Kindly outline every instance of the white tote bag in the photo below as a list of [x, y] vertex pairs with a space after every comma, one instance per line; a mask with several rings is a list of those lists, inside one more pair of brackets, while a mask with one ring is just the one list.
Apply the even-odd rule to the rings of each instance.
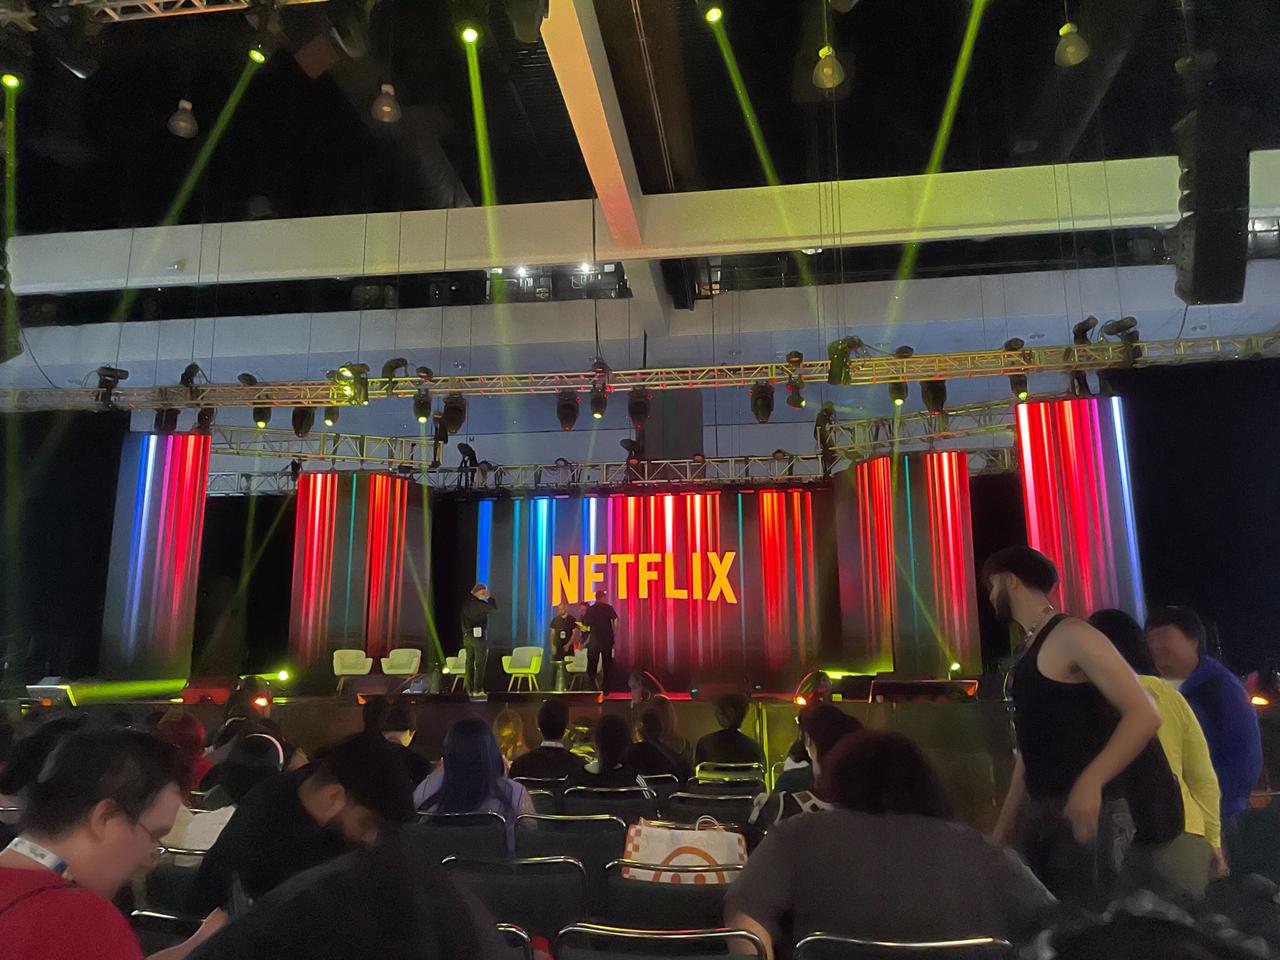
[[[708, 866], [745, 864], [747, 857], [745, 838], [740, 834], [725, 830], [712, 817], [699, 818], [695, 829], [673, 828], [652, 823], [643, 819], [628, 828], [624, 852], [625, 859], [655, 866]], [[623, 878], [671, 884], [689, 883], [702, 884], [709, 883], [726, 884], [731, 882], [737, 871], [708, 871], [689, 874], [677, 871], [647, 870], [623, 866]]]

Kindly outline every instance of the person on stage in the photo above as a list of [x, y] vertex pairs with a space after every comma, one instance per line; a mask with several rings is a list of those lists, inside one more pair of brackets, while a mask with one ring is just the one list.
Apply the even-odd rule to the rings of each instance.
[[487, 625], [490, 614], [498, 607], [486, 584], [477, 583], [463, 602], [461, 616], [464, 646], [467, 652], [468, 693], [474, 694], [483, 693], [488, 655]]
[[619, 618], [616, 610], [607, 601], [607, 591], [600, 590], [595, 593], [595, 602], [588, 606], [580, 622], [587, 639], [588, 663], [587, 672], [590, 686], [608, 692], [607, 684], [611, 673], [615, 638], [615, 626]]
[[571, 615], [567, 603], [561, 602], [556, 607], [556, 615], [550, 622], [549, 630], [552, 647], [553, 661], [560, 661], [568, 658], [574, 645], [574, 635], [578, 628], [576, 618]]

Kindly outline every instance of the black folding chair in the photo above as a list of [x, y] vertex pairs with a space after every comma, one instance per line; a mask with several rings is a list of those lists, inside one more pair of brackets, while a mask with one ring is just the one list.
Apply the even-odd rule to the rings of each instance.
[[566, 789], [562, 802], [562, 810], [565, 815], [605, 814], [618, 817], [627, 823], [633, 823], [642, 818], [651, 819], [657, 816], [656, 794], [650, 790], [637, 787], [603, 788], [577, 786]]
[[509, 951], [510, 960], [535, 960], [531, 938], [519, 925], [499, 923], [497, 927], [499, 933]]
[[[637, 929], [685, 929], [715, 927], [722, 923], [724, 897], [730, 882], [743, 868], [739, 864], [697, 865], [683, 866], [646, 864], [628, 860], [619, 860], [608, 864], [605, 871], [606, 903], [603, 918], [607, 923]], [[627, 869], [642, 874], [646, 879], [623, 876]], [[660, 883], [651, 879], [655, 873], [663, 878]]]
[[695, 772], [695, 778], [700, 780], [723, 779], [751, 779], [763, 781], [765, 777], [765, 770], [762, 763], [722, 763], [705, 761], [696, 765]]
[[516, 824], [516, 857], [523, 858], [566, 856], [578, 860], [587, 872], [589, 916], [599, 915], [604, 906], [604, 870], [607, 865], [623, 856], [628, 826], [620, 818], [608, 815], [562, 816], [525, 816], [518, 817]]
[[472, 813], [445, 813], [421, 814], [418, 824], [404, 828], [401, 832], [402, 842], [410, 844], [416, 855], [433, 862], [440, 862], [451, 855], [480, 858], [502, 858], [508, 855], [506, 820], [495, 812], [477, 812]]
[[570, 857], [550, 857], [506, 860], [468, 859], [448, 857], [442, 865], [454, 880], [469, 889], [490, 911], [498, 922], [516, 924], [533, 937], [542, 936], [552, 940], [564, 926], [586, 919], [587, 914], [587, 875], [581, 863]]
[[[144, 881], [145, 909], [139, 913], [193, 919], [194, 915], [188, 916], [190, 904], [195, 900], [196, 883], [202, 859], [206, 851], [180, 848], [163, 848], [160, 860], [146, 876]], [[177, 857], [193, 859], [194, 863], [188, 862], [182, 863], [174, 862]]]
[[724, 956], [764, 958], [764, 946], [757, 936], [746, 931], [719, 928], [678, 930], [635, 929], [593, 924], [577, 924], [561, 930], [555, 942], [556, 960], [675, 960], [700, 960], [707, 957]]
[[659, 810], [663, 809], [666, 799], [681, 788], [681, 784], [678, 778], [672, 774], [643, 775], [647, 787], [656, 794]]
[[518, 777], [513, 779], [524, 786], [528, 791], [541, 790], [549, 791], [557, 795], [562, 794], [566, 786], [566, 778], [550, 778]]
[[694, 794], [687, 792], [677, 792], [670, 797], [666, 805], [666, 815], [681, 822], [696, 823], [701, 816], [713, 817], [720, 825], [730, 827], [742, 827], [749, 822], [754, 802], [754, 795], [726, 795]]
[[763, 780], [748, 778], [720, 779], [716, 778], [696, 778], [685, 787], [684, 792], [698, 795], [727, 796], [731, 795], [736, 796], [749, 795], [753, 797], [766, 791]]
[[536, 813], [544, 815], [553, 815], [559, 813], [560, 807], [560, 798], [550, 790], [529, 790], [528, 794]]
[[1013, 948], [1007, 941], [985, 937], [933, 942], [890, 942], [859, 939], [819, 933], [804, 938], [796, 944], [792, 960], [935, 960], [1003, 960], [1013, 955]]

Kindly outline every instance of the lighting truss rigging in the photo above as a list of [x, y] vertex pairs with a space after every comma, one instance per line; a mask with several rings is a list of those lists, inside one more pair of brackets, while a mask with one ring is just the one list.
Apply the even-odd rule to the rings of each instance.
[[[1051, 346], [1012, 351], [1000, 349], [903, 357], [870, 355], [849, 358], [849, 385], [854, 385], [1084, 371], [1280, 356], [1280, 335], [1260, 334], [1130, 343], [1108, 341], [1085, 345]], [[282, 407], [342, 405], [346, 399], [337, 383], [326, 381], [265, 382], [250, 386], [235, 382], [114, 389], [111, 402], [118, 409], [154, 409], [160, 407]], [[612, 371], [608, 382], [615, 392], [637, 388], [653, 391], [745, 387], [761, 382], [784, 383], [793, 378], [813, 383], [828, 380], [827, 361], [805, 361], [798, 369], [784, 362]], [[435, 388], [465, 396], [501, 396], [556, 393], [567, 390], [588, 394], [596, 380], [592, 371], [548, 373], [472, 375], [438, 379]], [[49, 409], [93, 409], [101, 407], [101, 393], [96, 388], [0, 390], [0, 409], [18, 411]], [[419, 377], [369, 378], [369, 393], [372, 400], [413, 397], [424, 383]]]
[[[86, 7], [90, 10], [93, 19], [102, 22], [121, 22], [164, 18], [177, 16], [207, 14], [246, 10], [252, 6], [252, 0], [67, 0], [54, 6]], [[322, 2], [322, 0], [279, 0], [284, 6], [305, 2]]]

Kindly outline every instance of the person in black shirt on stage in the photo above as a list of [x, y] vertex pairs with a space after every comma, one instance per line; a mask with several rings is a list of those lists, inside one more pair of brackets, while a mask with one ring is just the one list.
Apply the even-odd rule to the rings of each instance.
[[572, 753], [565, 747], [563, 740], [569, 719], [569, 709], [562, 700], [548, 700], [540, 706], [537, 717], [537, 724], [542, 736], [541, 745], [516, 758], [510, 765], [509, 775], [514, 778], [562, 779], [583, 768], [586, 763], [585, 759]]
[[556, 615], [550, 623], [549, 628], [552, 650], [552, 661], [560, 661], [567, 658], [574, 643], [574, 635], [577, 630], [577, 619], [570, 614], [568, 603], [562, 602], [556, 606]]
[[607, 593], [601, 589], [595, 593], [595, 602], [587, 608], [580, 622], [586, 635], [588, 656], [588, 679], [591, 686], [607, 693], [612, 666], [615, 637], [615, 625], [618, 620], [618, 613], [607, 601]]
[[472, 694], [482, 693], [485, 681], [488, 653], [487, 625], [490, 614], [498, 607], [486, 584], [477, 583], [463, 602], [461, 616], [463, 643], [467, 653], [468, 692]]

